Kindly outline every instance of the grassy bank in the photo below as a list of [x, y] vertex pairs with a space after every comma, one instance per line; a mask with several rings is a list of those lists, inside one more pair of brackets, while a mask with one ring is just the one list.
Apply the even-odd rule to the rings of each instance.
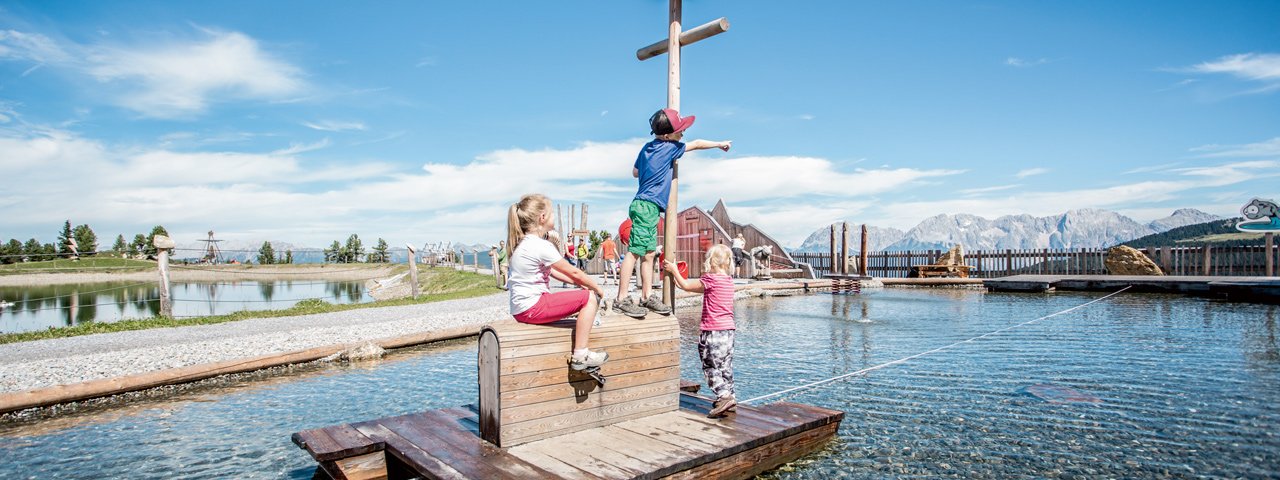
[[225, 315], [176, 319], [159, 317], [124, 320], [116, 322], [97, 322], [30, 332], [0, 334], [0, 344], [112, 332], [183, 326], [216, 324], [248, 319], [303, 315], [345, 311], [366, 308], [409, 305], [481, 296], [499, 292], [491, 276], [457, 271], [450, 269], [437, 268], [421, 270], [419, 276], [421, 293], [417, 299], [405, 298], [356, 304], [333, 304], [320, 300], [304, 300], [288, 309], [276, 310], [242, 311]]
[[8, 264], [0, 265], [0, 275], [12, 275], [36, 273], [55, 273], [95, 272], [106, 271], [124, 272], [153, 270], [157, 269], [155, 261], [136, 260], [120, 258], [92, 256], [94, 257], [84, 257], [79, 260], [61, 259]]

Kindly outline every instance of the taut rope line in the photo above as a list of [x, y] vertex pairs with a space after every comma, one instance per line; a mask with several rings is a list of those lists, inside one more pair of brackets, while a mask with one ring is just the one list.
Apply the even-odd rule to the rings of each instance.
[[856, 371], [802, 385], [777, 392], [756, 397], [746, 400], [740, 403], [752, 403], [757, 401], [782, 395], [789, 393], [822, 385], [846, 378], [865, 374], [889, 366], [903, 363], [909, 360], [948, 349], [955, 346], [973, 341], [999, 333], [1073, 311], [1104, 300], [1128, 290], [1132, 286], [1125, 286], [1124, 288], [1100, 298], [1076, 306], [1015, 325], [1009, 326], [971, 338], [953, 343], [948, 345]]

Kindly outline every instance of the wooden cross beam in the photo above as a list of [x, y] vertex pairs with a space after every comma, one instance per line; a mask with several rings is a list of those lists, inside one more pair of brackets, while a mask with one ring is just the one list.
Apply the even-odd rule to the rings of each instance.
[[[665, 53], [668, 54], [668, 85], [667, 108], [680, 110], [680, 53], [681, 47], [729, 30], [729, 22], [723, 17], [688, 31], [681, 31], [682, 0], [669, 0], [669, 16], [668, 35], [665, 42], [660, 41], [640, 49], [636, 53], [637, 58], [642, 61]], [[672, 164], [671, 188], [667, 207], [663, 239], [663, 250], [666, 258], [676, 261], [676, 220], [678, 193], [678, 161]], [[663, 302], [674, 308], [675, 300], [673, 280], [670, 273], [664, 273], [665, 277], [663, 284]]]

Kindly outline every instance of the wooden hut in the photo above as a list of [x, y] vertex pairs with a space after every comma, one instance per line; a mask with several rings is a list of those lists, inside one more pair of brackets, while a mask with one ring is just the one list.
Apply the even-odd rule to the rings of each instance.
[[774, 277], [791, 278], [803, 276], [795, 261], [780, 243], [753, 225], [733, 222], [724, 201], [720, 199], [710, 211], [695, 205], [680, 212], [678, 218], [677, 249], [679, 258], [688, 263], [690, 277], [701, 276], [706, 251], [713, 245], [718, 244], [731, 245], [733, 238], [740, 233], [743, 235], [747, 250], [763, 245], [771, 245], [773, 249], [772, 265]]

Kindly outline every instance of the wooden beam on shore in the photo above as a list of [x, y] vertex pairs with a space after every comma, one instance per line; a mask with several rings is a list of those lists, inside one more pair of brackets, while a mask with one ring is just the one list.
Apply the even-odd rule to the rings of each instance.
[[[689, 30], [685, 31], [679, 35], [679, 45], [682, 47], [705, 39], [718, 34], [726, 32], [729, 28], [729, 21], [724, 17], [715, 20]], [[661, 55], [669, 51], [668, 39], [664, 39], [637, 50], [636, 55], [638, 60], [645, 60]]]

